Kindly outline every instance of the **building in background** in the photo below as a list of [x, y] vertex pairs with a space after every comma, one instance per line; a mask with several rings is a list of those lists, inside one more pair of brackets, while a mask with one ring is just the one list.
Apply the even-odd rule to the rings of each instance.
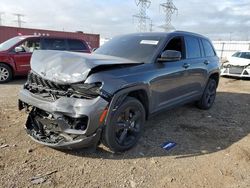
[[0, 26], [0, 43], [1, 43], [13, 37], [20, 35], [32, 35], [51, 36], [62, 37], [71, 38], [82, 39], [86, 41], [92, 48], [98, 48], [100, 43], [100, 35], [98, 34], [92, 34], [84, 33], [80, 31], [76, 32], [71, 32], [57, 31], [49, 30], [35, 29], [23, 28], [4, 26]]

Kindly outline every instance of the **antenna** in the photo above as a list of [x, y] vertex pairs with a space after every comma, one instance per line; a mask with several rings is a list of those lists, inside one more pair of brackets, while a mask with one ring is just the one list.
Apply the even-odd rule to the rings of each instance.
[[0, 26], [4, 25], [3, 24], [3, 22], [2, 15], [6, 14], [4, 12], [0, 12]]
[[16, 21], [18, 25], [18, 27], [22, 27], [22, 23], [26, 23], [23, 21], [22, 22], [22, 17], [24, 17], [24, 15], [16, 13], [13, 15], [17, 16], [17, 20]]
[[165, 15], [165, 24], [161, 26], [160, 27], [164, 29], [166, 32], [170, 31], [175, 30], [175, 27], [171, 24], [171, 20], [172, 16], [174, 13], [178, 13], [178, 10], [175, 5], [174, 5], [172, 0], [167, 0], [166, 3], [164, 3], [160, 4], [160, 8], [164, 11]]
[[148, 17], [146, 12], [147, 10], [150, 6], [151, 5], [151, 1], [149, 0], [135, 0], [136, 5], [139, 7], [139, 13], [135, 15], [132, 16], [137, 19], [138, 19], [138, 23], [137, 28], [139, 32], [146, 32], [147, 30], [147, 20], [149, 20], [149, 17]]

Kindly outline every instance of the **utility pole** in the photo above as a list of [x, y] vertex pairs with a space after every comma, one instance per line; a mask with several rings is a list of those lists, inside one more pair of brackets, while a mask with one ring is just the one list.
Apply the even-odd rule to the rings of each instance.
[[149, 7], [150, 7], [151, 3], [151, 1], [149, 0], [135, 0], [136, 5], [139, 7], [139, 13], [135, 15], [132, 16], [138, 20], [137, 28], [139, 32], [146, 32], [147, 30], [147, 20], [150, 20], [150, 18], [148, 17], [146, 12]]
[[153, 25], [154, 27], [153, 21], [154, 20], [150, 19], [150, 25], [149, 23], [150, 30], [149, 28], [150, 32], [153, 32]]
[[167, 0], [166, 3], [164, 3], [160, 4], [160, 9], [162, 9], [165, 14], [165, 21], [164, 25], [160, 26], [162, 28], [167, 32], [174, 30], [175, 30], [174, 26], [171, 24], [172, 16], [173, 14], [178, 12], [178, 10], [174, 4], [172, 0]]
[[22, 23], [26, 23], [23, 21], [22, 22], [22, 17], [24, 17], [24, 15], [16, 13], [13, 15], [17, 16], [17, 20], [16, 21], [18, 25], [18, 27], [22, 28], [20, 27], [22, 27]]
[[3, 24], [3, 22], [2, 15], [6, 14], [4, 12], [0, 12], [0, 26], [4, 25]]

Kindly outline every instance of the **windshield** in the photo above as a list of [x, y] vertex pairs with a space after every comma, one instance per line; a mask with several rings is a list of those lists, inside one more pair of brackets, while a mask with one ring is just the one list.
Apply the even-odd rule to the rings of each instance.
[[5, 51], [12, 47], [12, 46], [16, 44], [24, 39], [23, 37], [16, 37], [12, 38], [0, 44], [0, 51]]
[[250, 52], [237, 52], [231, 56], [241, 58], [247, 59], [250, 59]]
[[139, 62], [144, 62], [146, 63], [150, 61], [157, 48], [161, 43], [161, 42], [165, 40], [163, 36], [150, 36], [136, 35], [138, 36], [133, 35], [129, 35], [127, 36], [123, 36], [117, 37], [107, 42], [93, 53], [100, 54], [114, 56], [128, 59]]

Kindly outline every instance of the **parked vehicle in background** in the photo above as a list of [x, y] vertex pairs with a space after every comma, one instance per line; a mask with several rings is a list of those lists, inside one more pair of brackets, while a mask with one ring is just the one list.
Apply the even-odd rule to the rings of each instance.
[[224, 63], [223, 64], [221, 68], [221, 76], [226, 76], [243, 77], [250, 78], [250, 51], [239, 51], [235, 53]]
[[70, 51], [90, 53], [91, 51], [90, 47], [85, 41], [78, 39], [64, 38], [44, 36], [17, 36], [6, 41], [0, 44], [0, 83], [9, 82], [14, 76], [21, 75], [27, 75], [30, 70], [30, 61], [32, 53], [36, 50], [57, 50]]
[[172, 33], [140, 33], [127, 35], [114, 38], [103, 45], [90, 55], [69, 52], [51, 51], [37, 51], [33, 54], [31, 64], [32, 70], [24, 87], [20, 92], [19, 103], [19, 110], [25, 109], [29, 114], [26, 125], [27, 133], [35, 140], [40, 143], [51, 147], [68, 149], [79, 148], [96, 145], [101, 141], [113, 151], [124, 151], [130, 149], [138, 142], [146, 120], [152, 115], [164, 110], [195, 101], [200, 109], [208, 109], [212, 107], [216, 96], [216, 91], [219, 81], [219, 60], [209, 39], [197, 34], [185, 32], [174, 32]]

